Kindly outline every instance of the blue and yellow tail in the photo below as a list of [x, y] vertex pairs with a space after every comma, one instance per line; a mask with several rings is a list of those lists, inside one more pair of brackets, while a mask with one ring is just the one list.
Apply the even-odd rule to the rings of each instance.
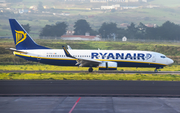
[[16, 44], [16, 48], [17, 50], [32, 49], [49, 49], [49, 48], [41, 46], [35, 43], [33, 40], [21, 25], [14, 19], [9, 19], [9, 21], [10, 25], [14, 40], [15, 46]]

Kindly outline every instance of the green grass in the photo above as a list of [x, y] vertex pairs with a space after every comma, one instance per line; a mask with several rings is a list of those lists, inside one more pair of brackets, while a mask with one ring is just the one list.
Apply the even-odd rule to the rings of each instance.
[[[127, 47], [131, 46], [135, 47], [140, 50], [144, 50], [146, 49], [150, 50], [154, 50], [154, 46], [156, 48], [162, 46], [176, 47], [180, 47], [179, 43], [173, 43], [167, 42], [169, 43], [151, 42], [122, 42], [106, 41], [68, 41], [62, 40], [46, 39], [35, 39], [35, 43], [36, 42], [39, 44], [43, 44], [44, 46], [48, 46], [54, 49], [56, 49], [60, 47], [61, 48], [63, 44], [65, 45], [69, 44], [71, 46], [75, 49], [98, 49], [96, 48], [105, 49], [116, 49], [118, 50], [123, 49], [128, 49]], [[14, 42], [13, 39], [0, 39], [0, 46], [4, 46], [11, 45], [12, 47], [14, 46]], [[128, 48], [133, 50], [135, 48]]]
[[0, 29], [0, 33], [1, 35], [0, 36], [5, 36], [8, 37], [6, 36], [11, 37], [12, 33], [8, 30], [4, 30]]
[[[54, 71], [52, 70], [56, 71], [54, 70], [59, 71], [67, 71], [71, 70], [74, 71], [72, 70], [76, 71], [74, 70], [81, 71], [88, 70], [88, 68], [84, 67], [77, 67], [73, 66], [75, 67], [69, 66], [61, 66], [47, 65], [0, 65], [0, 70], [29, 70], [27, 71], [32, 70], [30, 71], [36, 70], [34, 71], [43, 70], [41, 71], [45, 70], [49, 70]], [[96, 68], [93, 70], [97, 70]]]
[[[49, 65], [45, 65], [41, 64], [43, 65], [0, 65], [0, 70], [4, 71], [7, 70], [15, 70], [30, 71], [40, 71], [38, 70], [45, 71], [49, 71], [47, 70], [52, 71], [87, 71], [88, 69], [88, 67], [84, 67], [70, 66], [59, 66]], [[118, 67], [117, 70], [120, 71], [154, 71], [155, 68], [139, 68], [123, 67]], [[167, 66], [162, 69], [159, 70], [161, 71], [180, 71], [180, 65], [173, 65], [171, 66]], [[94, 71], [98, 71], [98, 68], [94, 68], [93, 67]]]
[[0, 73], [0, 80], [122, 80], [145, 81], [180, 81], [180, 75], [173, 75], [169, 74], [165, 75], [155, 74], [108, 74], [90, 73]]
[[[180, 81], [180, 75], [174, 74], [138, 74], [140, 73], [134, 74], [123, 74], [119, 73], [115, 74], [111, 73], [113, 74], [102, 73], [95, 73], [97, 72], [92, 73], [88, 73], [88, 69], [89, 68], [83, 67], [72, 67], [62, 66], [42, 65], [0, 65], [0, 70], [4, 71], [7, 70], [13, 70], [32, 71], [42, 71], [46, 70], [53, 71], [73, 71], [71, 70], [78, 71], [87, 71], [87, 72], [77, 73], [58, 73], [54, 72], [50, 73], [13, 73], [15, 72], [9, 73], [0, 73], [0, 80], [132, 80], [151, 81]], [[154, 71], [154, 69], [152, 68], [129, 68], [124, 68], [118, 67], [118, 71]], [[180, 71], [180, 65], [174, 65], [172, 66], [168, 66], [163, 69], [160, 70], [162, 71]], [[98, 71], [98, 68], [94, 68], [94, 71]]]
[[114, 42], [108, 41], [110, 42], [100, 41], [67, 41], [58, 40], [60, 41], [54, 40], [55, 41], [50, 40], [47, 42], [45, 42], [45, 43], [39, 40], [39, 41], [36, 42], [41, 44], [40, 45], [46, 46], [51, 48], [60, 49], [62, 48], [62, 45], [69, 45], [74, 49], [95, 49], [99, 48], [103, 50], [138, 50], [153, 51], [162, 53], [166, 55], [173, 56], [179, 56], [180, 54], [180, 47], [177, 42], [176, 46], [175, 44], [174, 46], [173, 43], [162, 44], [160, 43], [150, 43], [132, 42]]

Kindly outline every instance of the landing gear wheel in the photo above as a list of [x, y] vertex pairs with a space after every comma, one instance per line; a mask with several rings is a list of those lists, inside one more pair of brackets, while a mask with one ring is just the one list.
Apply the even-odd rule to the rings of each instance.
[[93, 72], [93, 68], [91, 66], [88, 70], [89, 72]]
[[153, 71], [156, 73], [159, 71], [156, 69]]

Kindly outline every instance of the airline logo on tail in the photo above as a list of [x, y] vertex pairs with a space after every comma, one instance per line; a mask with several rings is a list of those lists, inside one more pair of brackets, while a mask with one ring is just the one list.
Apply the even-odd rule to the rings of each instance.
[[24, 31], [19, 31], [15, 30], [16, 34], [16, 45], [17, 45], [25, 40], [27, 36], [27, 33], [22, 32]]

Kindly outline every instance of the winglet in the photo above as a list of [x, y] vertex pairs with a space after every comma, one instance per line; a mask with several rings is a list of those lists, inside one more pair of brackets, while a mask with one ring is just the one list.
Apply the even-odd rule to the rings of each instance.
[[68, 50], [72, 50], [72, 48], [68, 45], [67, 44]]
[[71, 57], [74, 58], [63, 45], [62, 47], [67, 57]]

